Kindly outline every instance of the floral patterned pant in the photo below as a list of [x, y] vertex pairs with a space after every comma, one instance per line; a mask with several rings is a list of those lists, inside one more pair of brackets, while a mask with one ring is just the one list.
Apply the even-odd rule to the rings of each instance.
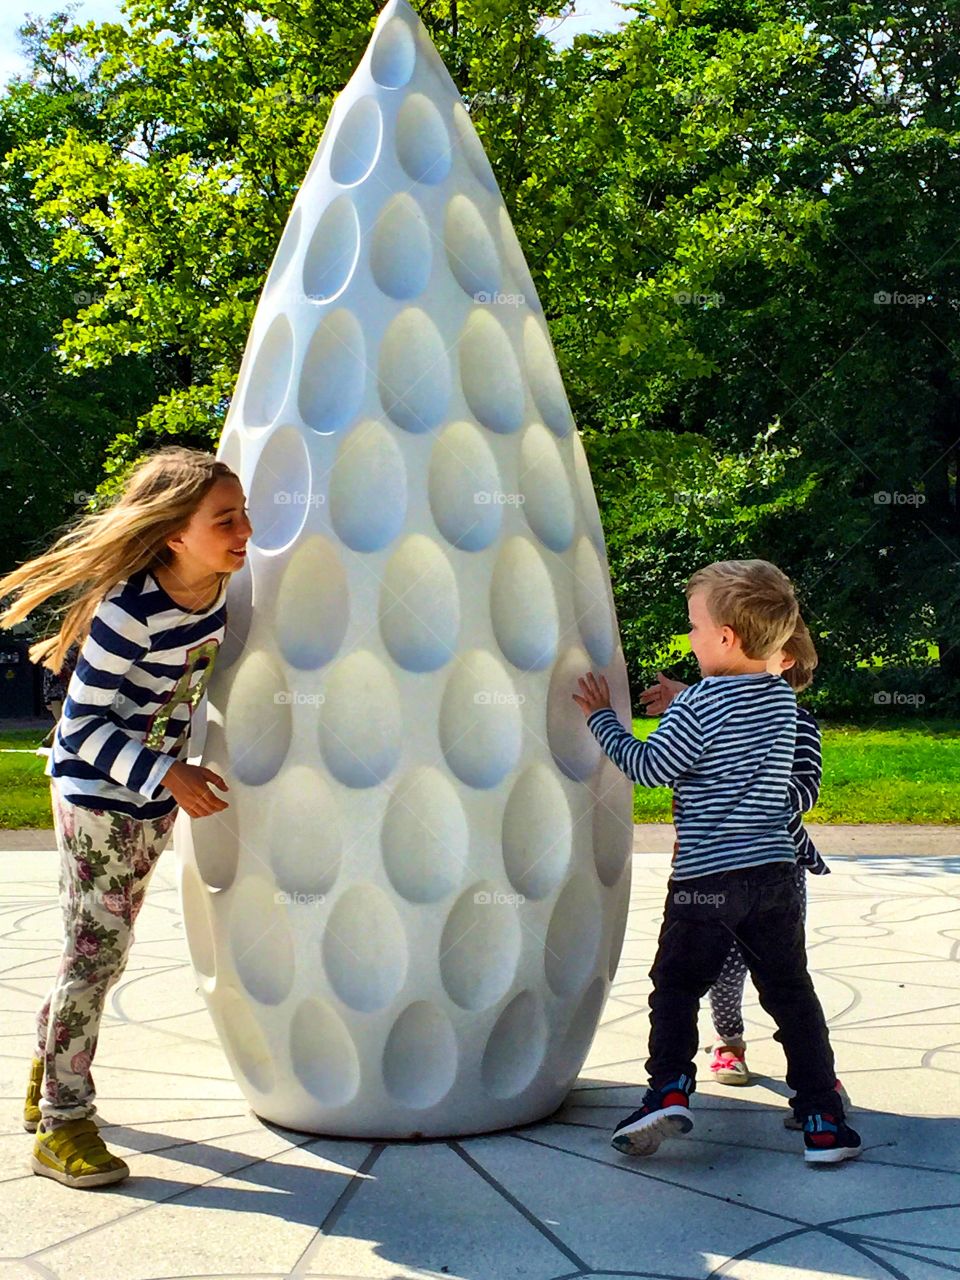
[[141, 821], [119, 813], [83, 808], [62, 799], [55, 779], [51, 784], [51, 798], [60, 862], [60, 899], [64, 929], [64, 948], [56, 981], [37, 1018], [38, 1057], [45, 1061], [45, 1079], [40, 1105], [43, 1126], [48, 1130], [68, 1121], [93, 1115], [95, 1091], [91, 1070], [106, 994], [123, 972], [133, 937], [133, 929], [151, 874], [170, 836], [177, 810], [159, 819]]

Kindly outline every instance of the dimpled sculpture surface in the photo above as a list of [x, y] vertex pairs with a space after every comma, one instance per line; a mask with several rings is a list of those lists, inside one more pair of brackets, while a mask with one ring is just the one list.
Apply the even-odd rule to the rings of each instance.
[[219, 451], [246, 486], [254, 532], [246, 566], [231, 583], [229, 634], [211, 684], [202, 761], [228, 778], [230, 809], [210, 819], [177, 821], [183, 910], [197, 977], [237, 1081], [260, 1116], [298, 1130], [361, 1137], [441, 1136], [484, 1131], [533, 1121], [558, 1107], [584, 1063], [619, 956], [628, 908], [632, 788], [602, 756], [570, 694], [587, 668], [607, 673], [619, 716], [629, 723], [629, 698], [596, 499], [533, 284], [489, 163], [455, 87], [419, 19], [405, 0], [390, 0], [351, 81], [339, 97], [292, 210], [258, 307]]

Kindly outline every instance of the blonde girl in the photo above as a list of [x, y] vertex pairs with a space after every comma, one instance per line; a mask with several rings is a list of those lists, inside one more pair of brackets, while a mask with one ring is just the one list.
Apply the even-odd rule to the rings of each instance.
[[47, 765], [60, 863], [60, 895], [65, 935], [60, 969], [37, 1020], [38, 1041], [24, 1111], [24, 1128], [36, 1134], [32, 1163], [34, 1172], [75, 1188], [115, 1184], [130, 1173], [126, 1163], [108, 1151], [93, 1120], [95, 1091], [91, 1070], [106, 993], [123, 972], [147, 884], [168, 838], [179, 806], [195, 819], [225, 810], [225, 781], [214, 772], [185, 762], [193, 713], [204, 695], [226, 626], [225, 584], [244, 562], [251, 530], [241, 486], [233, 471], [209, 454], [173, 446], [148, 456], [135, 467], [117, 500], [103, 511], [84, 517], [46, 552], [0, 579], [0, 597], [13, 597], [0, 620], [5, 628], [21, 622], [47, 600], [67, 593], [57, 631], [31, 647], [30, 659], [58, 672], [72, 643], [80, 648]]

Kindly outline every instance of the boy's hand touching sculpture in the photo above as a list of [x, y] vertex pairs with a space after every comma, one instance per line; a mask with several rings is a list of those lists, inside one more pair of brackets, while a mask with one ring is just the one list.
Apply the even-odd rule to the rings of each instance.
[[581, 693], [572, 695], [575, 702], [579, 705], [585, 716], [589, 717], [593, 712], [607, 708], [611, 708], [610, 690], [606, 678], [602, 675], [597, 678], [591, 671], [584, 676], [579, 678], [578, 683]]

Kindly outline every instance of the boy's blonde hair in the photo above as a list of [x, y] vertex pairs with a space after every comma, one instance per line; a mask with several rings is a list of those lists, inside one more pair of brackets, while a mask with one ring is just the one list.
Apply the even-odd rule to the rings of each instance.
[[779, 568], [765, 560], [730, 560], [711, 564], [695, 572], [686, 585], [687, 599], [698, 590], [705, 591], [707, 608], [717, 626], [729, 626], [740, 640], [745, 656], [752, 659], [767, 659], [783, 647], [795, 631], [799, 612], [792, 584]]
[[818, 656], [808, 628], [802, 618], [798, 618], [797, 624], [794, 632], [783, 647], [786, 654], [794, 659], [794, 665], [782, 672], [783, 677], [796, 692], [804, 690], [812, 683], [814, 671], [818, 664]]
[[109, 590], [135, 573], [169, 563], [173, 557], [166, 540], [183, 530], [214, 483], [222, 477], [237, 478], [231, 469], [210, 454], [173, 445], [147, 456], [135, 466], [118, 498], [103, 511], [84, 516], [48, 550], [0, 579], [0, 597], [15, 592], [15, 599], [0, 616], [0, 627], [10, 627], [25, 619], [48, 598], [69, 590], [72, 594], [57, 632], [31, 646], [30, 658], [58, 674], [72, 642], [84, 642], [97, 607]]

